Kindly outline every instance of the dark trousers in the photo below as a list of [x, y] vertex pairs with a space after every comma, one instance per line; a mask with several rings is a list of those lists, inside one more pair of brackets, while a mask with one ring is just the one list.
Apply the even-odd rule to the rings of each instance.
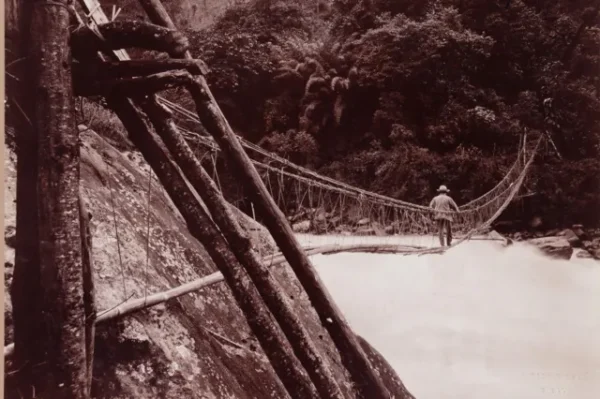
[[438, 219], [437, 222], [439, 237], [441, 246], [444, 246], [444, 229], [446, 233], [446, 235], [445, 233], [447, 244], [445, 245], [449, 246], [451, 245], [452, 237], [451, 221], [444, 219]]

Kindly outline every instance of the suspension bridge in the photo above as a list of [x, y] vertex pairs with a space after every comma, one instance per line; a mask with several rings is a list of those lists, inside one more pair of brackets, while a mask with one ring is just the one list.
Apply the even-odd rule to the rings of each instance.
[[[452, 230], [456, 238], [450, 247], [439, 248], [434, 236], [436, 230], [431, 208], [420, 204], [416, 204], [365, 190], [317, 173], [270, 152], [238, 135], [239, 140], [262, 178], [272, 198], [291, 224], [297, 221], [309, 221], [308, 230], [320, 236], [296, 235], [306, 249], [314, 249], [319, 246], [337, 245], [340, 249], [355, 250], [366, 249], [411, 254], [440, 253], [487, 231], [519, 193], [544, 136], [529, 141], [523, 136], [514, 162], [505, 175], [492, 189], [459, 207], [460, 212], [452, 212]], [[195, 132], [177, 125], [179, 131], [188, 141], [201, 145], [214, 154], [220, 151], [219, 146], [211, 136], [202, 133], [204, 129], [197, 113], [161, 96], [157, 96], [159, 103], [172, 112], [176, 120], [190, 122], [199, 128]], [[100, 36], [96, 26], [109, 21], [97, 0], [82, 0], [88, 14], [86, 24]], [[116, 50], [113, 55], [120, 60], [131, 60], [126, 50]], [[213, 167], [213, 180], [219, 182], [217, 168]]]
[[[178, 127], [171, 129], [170, 116], [149, 116], [157, 103], [142, 101], [138, 104], [159, 133], [170, 154], [177, 162], [173, 163], [146, 127], [131, 99], [111, 97], [111, 106], [125, 125], [130, 137], [148, 162], [186, 221], [191, 233], [207, 250], [220, 272], [160, 293], [148, 295], [144, 287], [144, 297], [130, 300], [97, 314], [95, 323], [118, 317], [191, 292], [223, 280], [227, 282], [252, 329], [287, 390], [293, 397], [304, 398], [302, 392], [325, 392], [327, 397], [342, 397], [336, 382], [318, 356], [318, 351], [278, 284], [269, 274], [267, 267], [287, 262], [293, 270], [334, 344], [357, 389], [366, 397], [387, 397], [388, 389], [376, 373], [354, 334], [319, 279], [307, 256], [319, 253], [371, 250], [420, 255], [445, 251], [487, 230], [518, 194], [542, 141], [541, 137], [530, 143], [523, 139], [514, 163], [504, 178], [492, 189], [452, 213], [454, 232], [460, 236], [451, 247], [437, 247], [433, 241], [434, 223], [431, 208], [365, 190], [322, 175], [293, 163], [235, 135], [217, 105], [203, 77], [190, 77], [186, 76], [186, 87], [194, 99], [197, 108], [195, 113], [160, 96], [157, 102], [176, 116], [209, 126], [212, 137]], [[222, 152], [239, 167], [249, 182], [245, 187], [264, 210], [267, 229], [281, 251], [258, 259], [227, 208], [221, 192], [216, 192], [188, 145], [192, 140], [213, 153]], [[89, 21], [84, 22], [99, 35], [95, 25], [108, 21], [96, 0], [82, 0]], [[159, 2], [147, 1], [146, 5], [155, 19], [171, 29], [174, 25]], [[296, 235], [296, 242], [288, 226], [298, 220], [307, 221], [311, 235]], [[191, 181], [212, 215], [207, 214], [184, 186]], [[268, 318], [269, 313], [273, 315], [293, 349], [289, 350]], [[127, 53], [121, 50], [113, 54], [119, 60], [129, 60]], [[196, 168], [178, 176], [185, 163]], [[250, 283], [254, 285], [260, 295], [251, 298]], [[14, 351], [12, 344], [5, 347], [5, 359]], [[118, 229], [115, 221], [115, 237], [119, 249]], [[215, 167], [213, 180], [218, 181], [218, 173]], [[409, 396], [402, 385], [398, 390]], [[282, 220], [282, 214], [288, 214], [288, 221]], [[147, 243], [149, 248], [150, 236], [148, 226]], [[282, 368], [292, 370], [283, 374]], [[183, 143], [177, 142], [181, 135]]]
[[[307, 255], [362, 251], [420, 255], [443, 252], [488, 231], [490, 227], [517, 196], [539, 149], [544, 136], [530, 141], [522, 140], [513, 163], [505, 175], [493, 188], [467, 203], [459, 206], [460, 212], [452, 212], [454, 233], [457, 237], [450, 247], [439, 247], [436, 235], [436, 228], [430, 207], [397, 199], [356, 187], [296, 164], [241, 137], [237, 136], [279, 208], [287, 215], [289, 223], [300, 221], [309, 222], [308, 232], [295, 234]], [[147, 295], [141, 298], [128, 300], [115, 307], [100, 313], [97, 322], [106, 321], [167, 300], [178, 297], [222, 281], [223, 277], [219, 271], [210, 275], [163, 292]], [[188, 141], [200, 145], [213, 155], [221, 150], [213, 138], [203, 133], [202, 125], [196, 113], [159, 95], [158, 101], [173, 113], [174, 117], [181, 122], [191, 122], [199, 127], [196, 132], [178, 125], [178, 129]], [[89, 15], [87, 23], [90, 28], [109, 21], [96, 0], [84, 0]], [[284, 263], [286, 258], [279, 252], [264, 257], [263, 261], [273, 266]], [[125, 50], [116, 50], [115, 54], [119, 60], [130, 60], [129, 56]], [[14, 345], [5, 346], [5, 356], [12, 355]], [[213, 180], [219, 181], [216, 166], [213, 170]], [[117, 230], [114, 239], [119, 242]]]
[[[290, 223], [303, 222], [302, 232], [295, 235], [307, 250], [320, 247], [329, 252], [334, 245], [340, 250], [364, 250], [416, 254], [442, 252], [488, 231], [490, 227], [517, 196], [522, 186], [544, 136], [528, 142], [525, 137], [521, 140], [514, 162], [504, 176], [492, 189], [459, 207], [459, 212], [450, 212], [453, 219], [452, 228], [458, 239], [449, 247], [438, 247], [437, 232], [431, 208], [365, 190], [320, 174], [290, 161], [238, 136], [278, 207], [287, 215]], [[179, 127], [186, 139], [201, 145], [213, 154], [219, 153], [219, 147], [212, 138], [195, 131]], [[181, 120], [201, 125], [196, 113], [162, 97], [160, 102]], [[213, 180], [218, 181], [218, 170], [213, 166]]]

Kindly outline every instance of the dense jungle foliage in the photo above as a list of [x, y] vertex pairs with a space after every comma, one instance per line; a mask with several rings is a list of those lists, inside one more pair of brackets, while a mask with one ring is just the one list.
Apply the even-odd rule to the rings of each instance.
[[204, 30], [188, 29], [194, 55], [205, 60], [211, 69], [208, 80], [231, 125], [242, 135], [295, 162], [360, 187], [413, 202], [427, 204], [439, 184], [447, 184], [459, 203], [475, 198], [495, 185], [513, 162], [520, 138], [526, 131], [529, 137], [544, 134], [551, 138], [542, 149], [524, 189], [525, 196], [508, 209], [503, 218], [528, 222], [538, 215], [546, 227], [576, 223], [599, 225], [600, 124], [599, 80], [600, 40], [599, 18], [600, 0], [335, 0], [331, 1], [257, 0], [232, 5], [214, 24]]

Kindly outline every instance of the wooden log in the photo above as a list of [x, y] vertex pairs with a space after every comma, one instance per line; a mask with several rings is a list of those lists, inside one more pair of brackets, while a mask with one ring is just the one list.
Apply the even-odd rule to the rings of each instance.
[[[77, 0], [83, 9], [88, 15], [90, 19], [97, 25], [101, 25], [109, 23], [110, 21], [104, 12], [98, 0]], [[129, 59], [129, 56], [125, 50], [121, 49], [119, 50], [114, 50], [113, 53], [116, 58], [120, 60], [125, 60]]]
[[328, 365], [320, 355], [315, 345], [275, 279], [253, 250], [249, 239], [236, 221], [235, 216], [214, 182], [202, 166], [170, 117], [170, 112], [159, 104], [154, 97], [141, 106], [181, 169], [203, 200], [221, 231], [227, 240], [238, 261], [248, 274], [264, 301], [288, 339], [296, 355], [310, 376], [321, 397], [343, 399], [342, 393]]
[[122, 21], [115, 21], [103, 24], [97, 26], [100, 35], [88, 28], [78, 29], [72, 33], [70, 43], [74, 54], [93, 54], [99, 49], [108, 52], [112, 50], [127, 48], [141, 48], [149, 50], [166, 52], [172, 56], [178, 56], [184, 54], [190, 45], [183, 34], [173, 29], [163, 27], [143, 21], [129, 20]]
[[355, 384], [365, 398], [389, 398], [388, 393], [381, 380], [375, 372], [344, 317], [318, 276], [316, 271], [304, 253], [284, 215], [273, 200], [258, 173], [209, 93], [203, 77], [197, 77], [198, 83], [189, 87], [202, 123], [220, 146], [237, 178], [258, 210], [258, 213], [297, 276], [322, 322], [330, 334], [339, 352], [343, 362], [353, 378]]
[[196, 85], [191, 85], [189, 89], [195, 102], [198, 114], [204, 126], [220, 146], [232, 168], [230, 168], [246, 191], [251, 200], [256, 206], [258, 213], [297, 276], [307, 294], [321, 321], [328, 331], [339, 352], [343, 362], [351, 375], [362, 396], [366, 398], [389, 398], [387, 390], [373, 368], [345, 319], [297, 241], [291, 228], [284, 215], [277, 206], [243, 148], [210, 95], [203, 77], [198, 77]]
[[[284, 215], [278, 208], [248, 156], [223, 115], [209, 89], [204, 78], [200, 76], [195, 79], [196, 84], [190, 85], [188, 89], [195, 102], [198, 115], [203, 124], [219, 145], [230, 163], [231, 167], [253, 203], [257, 206], [259, 214], [303, 286], [322, 323], [327, 329], [340, 354], [342, 361], [352, 377], [356, 386], [363, 397], [371, 399], [388, 399], [390, 395], [377, 374], [344, 317], [319, 278], [317, 273], [295, 238], [293, 232]], [[152, 22], [171, 29], [176, 29], [160, 0], [139, 0]], [[183, 58], [192, 58], [190, 52], [186, 51]]]
[[79, 195], [80, 221], [80, 227], [82, 242], [83, 289], [84, 297], [85, 321], [85, 338], [86, 360], [86, 376], [87, 390], [86, 394], [90, 397], [92, 384], [95, 335], [96, 308], [95, 299], [95, 293], [93, 275], [92, 237], [89, 225], [89, 221], [91, 216], [87, 211], [81, 195]]
[[380, 353], [363, 338], [357, 334], [357, 338], [361, 346], [365, 351], [371, 362], [373, 364], [379, 369], [384, 380], [394, 399], [416, 399], [407, 389], [392, 367], [382, 354]]
[[99, 96], [108, 97], [115, 93], [125, 96], [134, 97], [139, 97], [151, 94], [172, 88], [178, 87], [189, 81], [190, 73], [181, 69], [176, 71], [161, 72], [153, 75], [101, 80], [84, 80], [76, 81], [76, 94], [83, 96]]
[[142, 76], [175, 70], [187, 70], [191, 75], [206, 74], [209, 70], [205, 63], [201, 60], [175, 59], [162, 59], [160, 60], [127, 60], [115, 62], [116, 61], [105, 62], [100, 64], [94, 74], [99, 79], [121, 78], [125, 77]]
[[48, 375], [44, 397], [79, 399], [87, 398], [85, 335], [85, 313], [83, 297], [83, 278], [81, 237], [78, 200], [79, 186], [79, 144], [74, 111], [74, 100], [71, 79], [71, 62], [69, 46], [70, 18], [67, 0], [56, 0], [52, 2], [36, 1], [33, 5], [31, 28], [31, 59], [35, 69], [32, 77], [36, 89], [35, 112], [32, 121], [37, 131], [39, 143], [38, 154], [39, 167], [37, 196], [40, 256], [41, 286], [43, 294], [43, 316], [47, 327], [36, 333], [45, 344], [47, 352]]
[[[200, 278], [190, 282], [163, 292], [150, 295], [146, 297], [133, 299], [118, 306], [98, 313], [96, 323], [101, 323], [131, 314], [131, 313], [151, 307], [193, 292], [223, 281], [223, 276], [221, 272], [217, 272]], [[285, 263], [285, 259], [282, 255], [277, 254], [266, 257], [262, 259], [262, 263], [273, 267]], [[338, 246], [330, 246], [310, 250], [308, 254], [328, 253], [333, 253], [337, 250]], [[9, 345], [5, 347], [5, 357], [12, 356], [13, 347]]]
[[107, 100], [108, 104], [117, 114], [127, 130], [132, 141], [140, 151], [157, 176], [185, 220], [191, 234], [201, 242], [223, 275], [229, 286], [249, 325], [256, 336], [280, 379], [293, 399], [318, 398], [318, 394], [300, 363], [292, 353], [283, 335], [278, 329], [245, 272], [210, 218], [198, 202], [158, 137], [152, 133], [131, 101], [127, 98], [115, 96]]
[[21, 4], [20, 4], [22, 0], [5, 0], [5, 32], [6, 38], [16, 38], [17, 43], [19, 41], [18, 37], [19, 37], [21, 33], [19, 27], [20, 14]]
[[[160, 1], [161, 0], [139, 0], [139, 2], [149, 18], [151, 22], [159, 26], [162, 26], [169, 29], [175, 30], [176, 26], [170, 17], [168, 13]], [[183, 58], [192, 58], [188, 49], [183, 55]]]

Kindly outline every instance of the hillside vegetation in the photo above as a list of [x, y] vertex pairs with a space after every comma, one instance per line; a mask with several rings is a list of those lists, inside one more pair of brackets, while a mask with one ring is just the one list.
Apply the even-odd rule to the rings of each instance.
[[493, 187], [513, 161], [521, 135], [546, 134], [553, 140], [543, 147], [525, 188], [528, 195], [506, 211], [505, 218], [527, 222], [539, 215], [546, 227], [576, 223], [598, 225], [600, 156], [599, 54], [600, 32], [598, 25], [599, 2], [591, 0], [491, 0], [347, 0], [300, 2], [289, 0], [256, 0], [232, 5], [207, 29], [188, 28], [194, 55], [204, 59], [211, 69], [208, 80], [231, 125], [242, 135], [287, 158], [328, 175], [383, 194], [422, 204], [427, 203], [439, 184], [448, 184], [458, 202], [467, 201]]

